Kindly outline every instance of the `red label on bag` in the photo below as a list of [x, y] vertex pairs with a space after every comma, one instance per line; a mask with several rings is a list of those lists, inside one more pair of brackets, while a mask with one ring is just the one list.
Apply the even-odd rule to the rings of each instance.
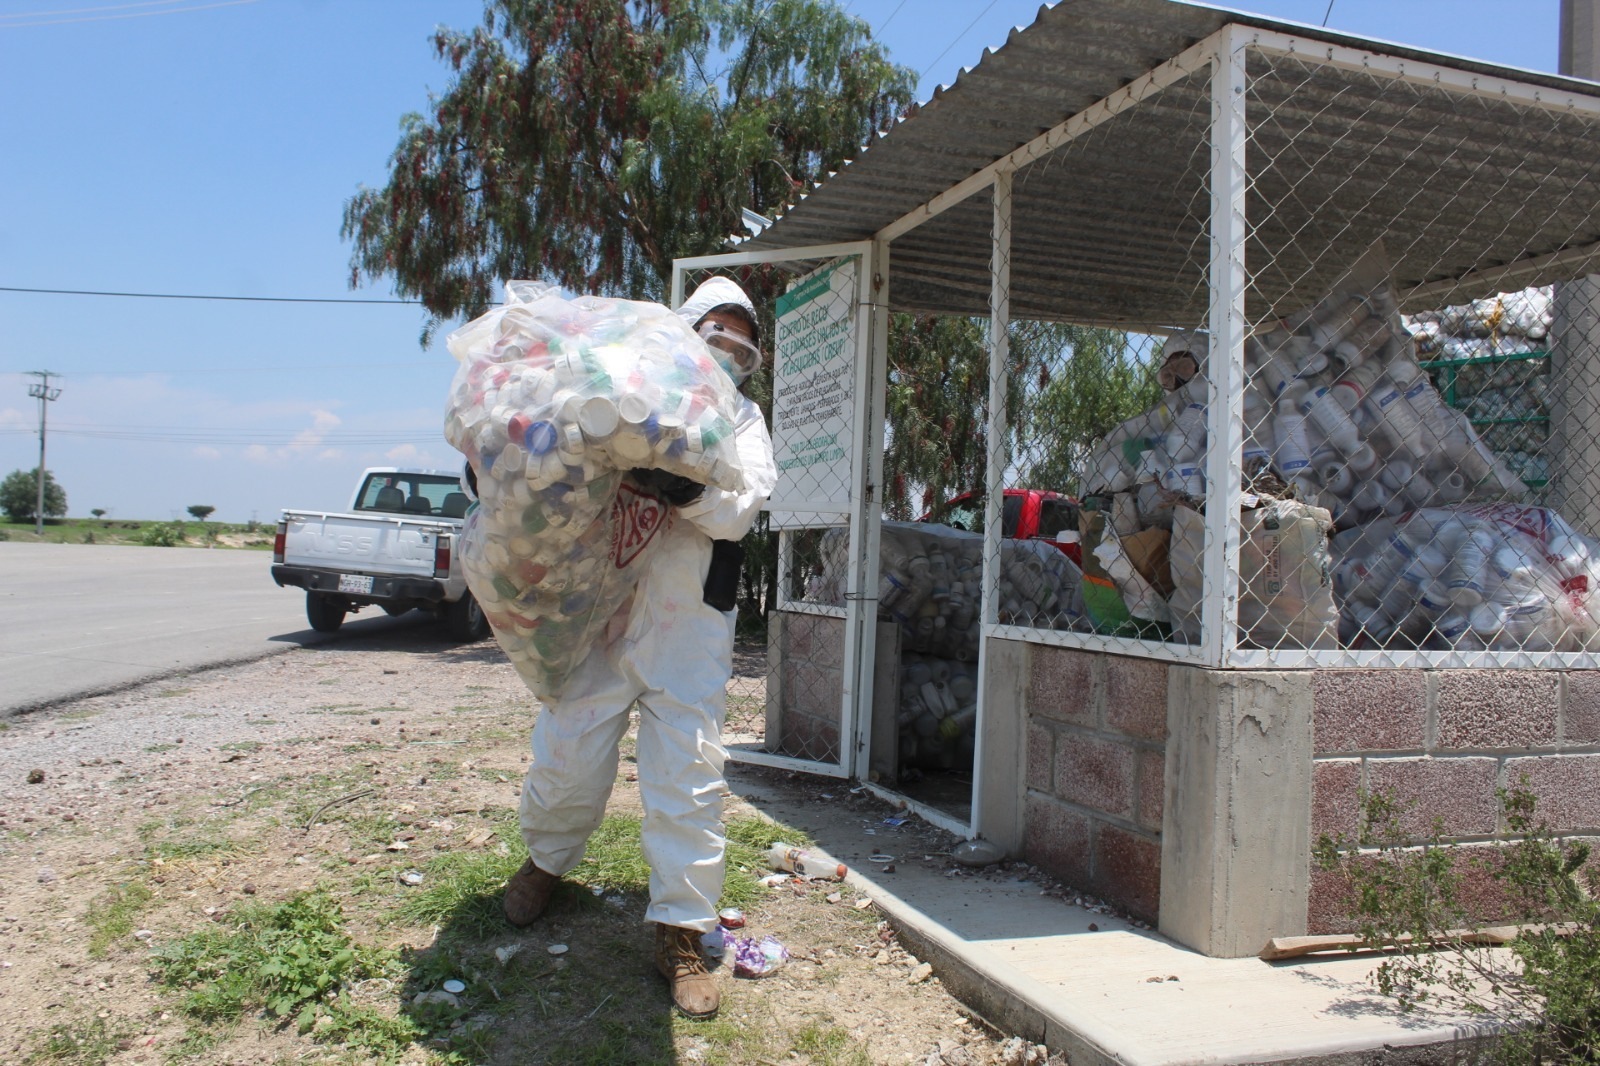
[[615, 567], [620, 570], [631, 564], [648, 546], [655, 535], [667, 523], [667, 505], [655, 496], [644, 493], [625, 482], [620, 487], [613, 505], [612, 516], [613, 535], [611, 557]]

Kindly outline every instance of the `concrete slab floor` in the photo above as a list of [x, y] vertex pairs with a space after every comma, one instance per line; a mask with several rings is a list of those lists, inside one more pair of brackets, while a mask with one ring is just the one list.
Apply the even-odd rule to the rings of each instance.
[[[994, 870], [975, 872], [956, 869], [943, 852], [951, 838], [913, 817], [899, 827], [883, 822], [893, 809], [851, 790], [846, 782], [729, 765], [732, 790], [777, 820], [804, 830], [823, 848], [851, 867], [850, 881], [870, 896], [896, 927], [907, 948], [929, 963], [951, 991], [997, 1027], [1067, 1053], [1074, 1066], [1189, 1066], [1193, 1064], [1466, 1062], [1482, 1052], [1481, 1021], [1468, 1016], [1403, 1014], [1375, 991], [1367, 978], [1378, 961], [1374, 956], [1334, 956], [1269, 964], [1256, 959], [1213, 960], [1115, 917], [1042, 894], [1040, 885]], [[893, 856], [893, 862], [871, 862], [873, 854]]]

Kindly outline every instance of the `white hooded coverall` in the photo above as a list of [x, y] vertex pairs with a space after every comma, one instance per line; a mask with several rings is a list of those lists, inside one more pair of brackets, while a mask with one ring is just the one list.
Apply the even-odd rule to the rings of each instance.
[[[771, 442], [760, 408], [742, 394], [734, 433], [747, 487], [740, 494], [707, 487], [699, 498], [680, 508], [672, 508], [655, 535], [664, 539], [640, 576], [624, 632], [617, 640], [597, 647], [571, 672], [558, 699], [546, 702], [532, 733], [532, 760], [522, 790], [519, 826], [533, 863], [548, 873], [564, 875], [581, 861], [587, 839], [601, 822], [619, 765], [618, 746], [628, 727], [630, 708], [637, 702], [640, 714], [637, 747], [638, 777], [643, 808], [642, 849], [651, 871], [647, 920], [706, 932], [714, 926], [723, 881], [725, 841], [721, 819], [725, 750], [720, 737], [732, 664], [735, 615], [704, 604], [702, 597], [715, 540], [740, 540], [749, 530], [777, 481]], [[754, 312], [743, 292], [726, 279], [711, 279], [677, 313], [692, 325], [717, 305], [736, 302]]]

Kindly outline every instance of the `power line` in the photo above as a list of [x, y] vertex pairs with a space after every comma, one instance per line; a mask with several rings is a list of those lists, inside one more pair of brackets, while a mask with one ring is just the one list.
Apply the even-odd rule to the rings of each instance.
[[[158, 10], [112, 14], [89, 15], [77, 18], [44, 18], [29, 22], [14, 22], [0, 21], [0, 30], [109, 21], [178, 14], [254, 3], [258, 0], [216, 0], [216, 2]], [[47, 12], [35, 12], [1, 17], [18, 18], [54, 14]], [[140, 5], [108, 5], [104, 10], [115, 10], [119, 7], [131, 7]], [[92, 12], [98, 9], [79, 9]]]
[[1329, 1], [1321, 26], [1326, 27], [1334, 6], [1335, 0], [1329, 0]]
[[[247, 430], [188, 431], [148, 427], [71, 428], [52, 423], [49, 430], [53, 435], [102, 440], [194, 446], [243, 447], [254, 445], [277, 447], [386, 446], [410, 443], [443, 443], [442, 432], [437, 429], [380, 433], [374, 432], [318, 433], [314, 430], [251, 431]], [[0, 436], [32, 435], [33, 431], [24, 427], [0, 428]]]
[[179, 3], [187, 2], [187, 0], [136, 0], [136, 2], [74, 9], [36, 11], [13, 13], [0, 13], [0, 20], [10, 20], [32, 18], [51, 18], [68, 15], [95, 14], [110, 11], [118, 11], [136, 8], [165, 7]]
[[981, 21], [996, 4], [999, 0], [990, 0], [990, 2], [968, 26], [950, 42], [942, 52], [930, 62], [919, 76], [919, 81], [947, 54], [954, 48], [957, 43]]
[[121, 377], [207, 374], [299, 372], [315, 371], [321, 373], [349, 370], [390, 369], [426, 366], [448, 368], [452, 364], [444, 359], [390, 361], [375, 363], [333, 363], [310, 365], [286, 365], [231, 367], [175, 367], [167, 369], [113, 370], [78, 369], [72, 372], [79, 377]]
[[249, 302], [325, 304], [390, 304], [421, 305], [420, 300], [351, 298], [316, 298], [182, 294], [62, 289], [0, 286], [0, 292], [110, 297]]
[[885, 20], [879, 26], [876, 31], [881, 41], [881, 34], [899, 13], [901, 9], [905, 6], [906, 0], [899, 0], [901, 1]]

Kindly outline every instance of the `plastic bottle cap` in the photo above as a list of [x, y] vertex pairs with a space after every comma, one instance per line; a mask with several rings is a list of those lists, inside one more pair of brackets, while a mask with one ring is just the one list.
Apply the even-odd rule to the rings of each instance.
[[609, 398], [602, 396], [592, 396], [582, 402], [578, 412], [577, 422], [585, 436], [592, 439], [605, 439], [615, 433], [619, 422], [618, 408]]
[[617, 411], [622, 422], [632, 425], [642, 425], [651, 415], [652, 407], [649, 401], [643, 394], [634, 392], [623, 395], [617, 402]]
[[523, 440], [529, 454], [542, 456], [555, 448], [558, 437], [556, 429], [549, 421], [537, 421], [529, 424], [523, 434]]

